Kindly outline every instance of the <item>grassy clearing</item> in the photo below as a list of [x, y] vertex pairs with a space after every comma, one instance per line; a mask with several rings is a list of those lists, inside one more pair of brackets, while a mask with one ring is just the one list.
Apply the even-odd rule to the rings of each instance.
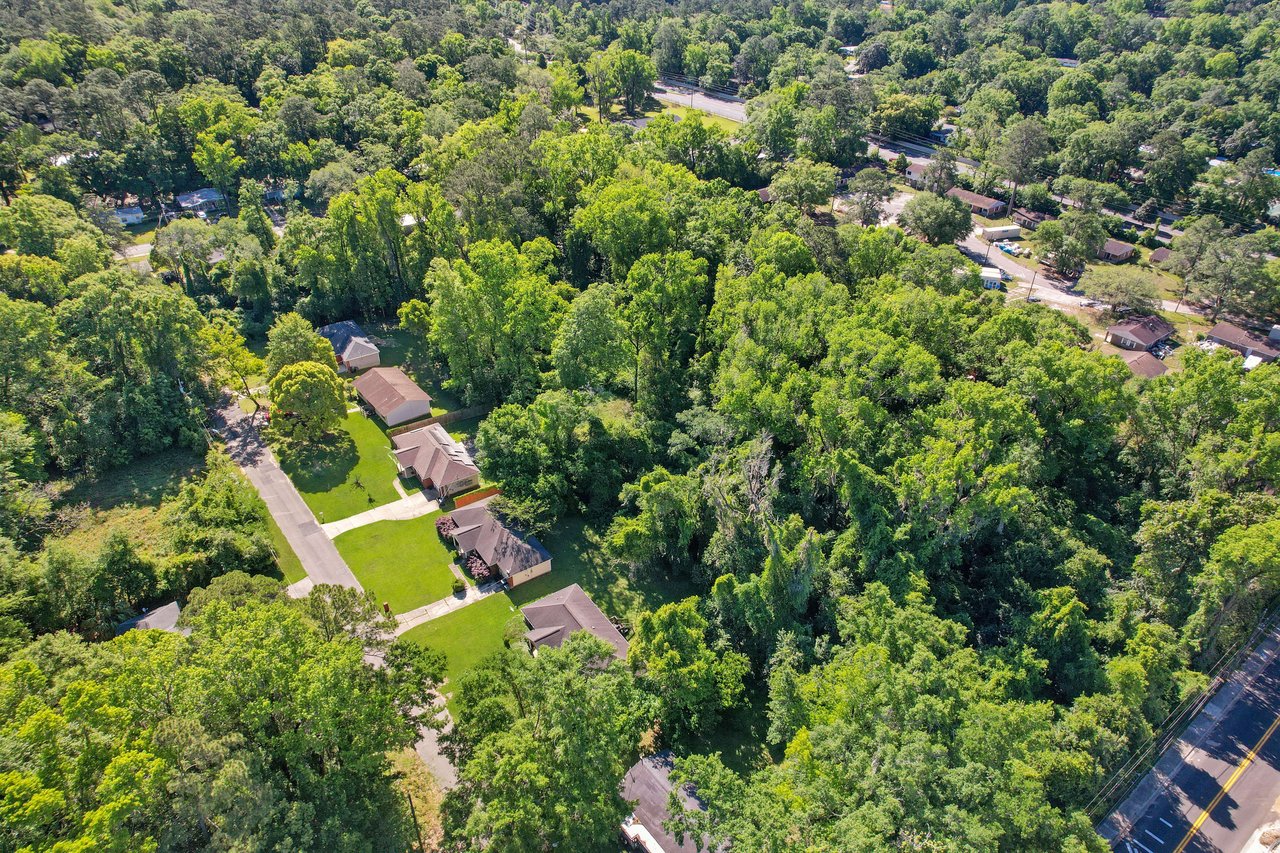
[[327, 442], [324, 447], [299, 453], [295, 451], [279, 453], [282, 467], [289, 476], [307, 504], [323, 523], [338, 520], [399, 499], [393, 484], [399, 474], [394, 460], [390, 455], [390, 442], [373, 421], [357, 412], [348, 414], [335, 441]]
[[95, 554], [114, 531], [124, 529], [137, 544], [151, 551], [160, 550], [167, 544], [168, 535], [159, 507], [164, 500], [176, 494], [186, 480], [200, 472], [204, 466], [202, 456], [183, 450], [169, 450], [110, 471], [98, 479], [81, 481], [66, 487], [56, 503], [71, 525], [62, 539], [68, 546], [81, 553]]
[[711, 114], [700, 110], [678, 105], [664, 104], [664, 109], [646, 114], [657, 114], [657, 112], [664, 112], [678, 116], [682, 119], [687, 118], [692, 115], [697, 115], [706, 125], [718, 127], [730, 134], [736, 133], [741, 127], [742, 123], [724, 117]]
[[143, 245], [153, 243], [154, 241], [157, 228], [157, 223], [153, 221], [144, 223], [137, 225], [125, 226], [125, 230], [130, 236], [133, 245]]
[[449, 433], [455, 440], [463, 441], [474, 439], [480, 423], [484, 419], [481, 417], [475, 417], [458, 420], [445, 426]]
[[503, 649], [507, 624], [521, 616], [506, 594], [498, 593], [414, 628], [403, 635], [407, 639], [443, 652], [447, 660], [446, 671], [448, 683], [474, 667], [486, 657]]
[[396, 778], [395, 786], [410, 799], [413, 808], [411, 814], [416, 816], [417, 824], [410, 850], [422, 853], [437, 850], [442, 839], [442, 827], [440, 813], [443, 797], [442, 791], [413, 748], [406, 749], [389, 754], [392, 775]]
[[452, 592], [453, 573], [448, 569], [453, 556], [436, 533], [435, 520], [439, 517], [438, 513], [407, 521], [383, 521], [357, 528], [334, 538], [334, 544], [364, 588], [374, 594], [380, 602], [387, 602], [395, 614], [403, 613], [449, 596]]
[[268, 514], [268, 530], [270, 539], [276, 558], [277, 565], [286, 584], [293, 584], [307, 577], [306, 572], [295, 552], [288, 542], [279, 526], [272, 517]]

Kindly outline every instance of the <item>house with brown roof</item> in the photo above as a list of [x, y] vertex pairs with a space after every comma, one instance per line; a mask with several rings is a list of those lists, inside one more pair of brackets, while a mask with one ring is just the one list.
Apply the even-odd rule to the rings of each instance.
[[1150, 253], [1148, 260], [1153, 265], [1161, 263], [1169, 258], [1172, 253], [1170, 248], [1162, 246], [1157, 248]]
[[478, 580], [500, 579], [512, 588], [551, 571], [551, 555], [536, 538], [509, 524], [488, 508], [489, 498], [461, 508], [441, 518], [437, 523], [438, 532], [452, 541], [462, 560], [464, 567]]
[[467, 449], [450, 435], [440, 423], [392, 436], [393, 453], [402, 476], [417, 478], [425, 488], [436, 490], [443, 498], [474, 488], [479, 484], [480, 472]]
[[996, 218], [1004, 212], [1006, 205], [1003, 201], [982, 195], [959, 187], [952, 187], [945, 195], [959, 199], [968, 206], [973, 214], [989, 218]]
[[1145, 350], [1137, 352], [1126, 352], [1121, 356], [1135, 376], [1142, 378], [1152, 378], [1165, 374], [1168, 369], [1160, 359]]
[[1097, 257], [1102, 260], [1112, 263], [1122, 263], [1132, 258], [1136, 250], [1133, 245], [1114, 239], [1108, 238], [1099, 251]]
[[1147, 351], [1156, 345], [1168, 339], [1175, 331], [1174, 327], [1160, 316], [1130, 317], [1107, 328], [1104, 338], [1105, 341], [1123, 349], [1134, 351]]
[[431, 397], [398, 367], [375, 367], [353, 381], [353, 385], [360, 398], [373, 409], [388, 426], [392, 426], [431, 416]]
[[1280, 356], [1280, 326], [1273, 326], [1268, 338], [1261, 335], [1226, 322], [1219, 322], [1206, 335], [1206, 339], [1214, 343], [1231, 348], [1246, 358], [1257, 357], [1259, 362], [1273, 362]]
[[625, 660], [629, 646], [622, 634], [579, 585], [575, 583], [521, 608], [521, 612], [530, 629], [524, 636], [534, 651], [543, 646], [559, 647], [571, 635], [579, 631], [586, 631], [612, 645], [615, 659]]
[[1034, 230], [1041, 224], [1054, 218], [1050, 215], [1031, 210], [1024, 208], [1018, 208], [1013, 211], [1012, 217], [1015, 223], [1029, 230]]

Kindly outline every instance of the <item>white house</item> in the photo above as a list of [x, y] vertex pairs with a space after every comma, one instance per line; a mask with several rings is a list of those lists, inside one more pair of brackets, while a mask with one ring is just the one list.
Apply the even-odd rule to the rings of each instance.
[[112, 211], [112, 214], [119, 224], [123, 226], [128, 226], [141, 224], [144, 219], [144, 213], [141, 207], [137, 206], [131, 206], [129, 207], [117, 208]]

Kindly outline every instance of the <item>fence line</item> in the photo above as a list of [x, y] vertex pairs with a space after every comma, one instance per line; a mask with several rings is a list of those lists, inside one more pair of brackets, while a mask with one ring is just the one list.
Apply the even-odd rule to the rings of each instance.
[[440, 415], [419, 420], [393, 428], [388, 431], [388, 436], [396, 436], [413, 430], [420, 429], [435, 424], [447, 425], [460, 420], [487, 415], [491, 411], [492, 406], [482, 405], [451, 411]]

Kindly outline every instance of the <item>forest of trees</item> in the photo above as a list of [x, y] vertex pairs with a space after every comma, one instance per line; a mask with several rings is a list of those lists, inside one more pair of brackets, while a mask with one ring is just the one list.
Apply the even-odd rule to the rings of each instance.
[[[1105, 851], [1087, 810], [1103, 782], [1208, 682], [1207, 668], [1248, 636], [1280, 589], [1280, 368], [1187, 348], [1181, 371], [1139, 381], [1072, 316], [983, 289], [977, 269], [952, 244], [970, 225], [940, 193], [958, 183], [1064, 216], [1037, 238], [1065, 270], [1108, 235], [1147, 239], [1113, 212], [1185, 214], [1168, 266], [1208, 314], [1275, 316], [1280, 286], [1267, 207], [1279, 196], [1280, 4], [1007, 2], [561, 3], [223, 2], [89, 4], [59, 0], [0, 9], [0, 573], [0, 850], [401, 850], [414, 843], [410, 812], [392, 784], [387, 757], [437, 722], [445, 662], [428, 648], [388, 642], [373, 600], [322, 587], [299, 603], [283, 597], [263, 503], [220, 449], [161, 508], [164, 537], [144, 543], [118, 531], [94, 554], [66, 542], [55, 484], [103, 477], [173, 448], [205, 454], [207, 414], [221, 390], [264, 376], [291, 441], [322, 447], [346, 405], [330, 347], [313, 328], [340, 319], [395, 323], [412, 338], [412, 355], [465, 404], [494, 407], [475, 435], [479, 464], [511, 515], [536, 532], [583, 514], [596, 526], [609, 572], [695, 591], [636, 618], [627, 662], [586, 636], [531, 657], [518, 643], [450, 684], [452, 731], [441, 739], [460, 779], [442, 805], [443, 850], [607, 850], [628, 811], [617, 782], [640, 754], [669, 746], [708, 809], [674, 816], [683, 830], [739, 850]], [[954, 129], [899, 227], [875, 225], [890, 190], [867, 134], [925, 138], [942, 121]], [[657, 73], [738, 90], [749, 117], [735, 132], [695, 114], [657, 116], [640, 131], [611, 120], [645, 113]], [[109, 209], [138, 203], [152, 215], [175, 194], [208, 185], [228, 196], [230, 216], [163, 223], [140, 273], [113, 255], [133, 242]], [[696, 747], [757, 696], [771, 762], [745, 772]], [[113, 630], [142, 607], [178, 598], [190, 635]], [[836, 221], [824, 211], [843, 169], [855, 215]], [[265, 189], [287, 200], [268, 212]]]

